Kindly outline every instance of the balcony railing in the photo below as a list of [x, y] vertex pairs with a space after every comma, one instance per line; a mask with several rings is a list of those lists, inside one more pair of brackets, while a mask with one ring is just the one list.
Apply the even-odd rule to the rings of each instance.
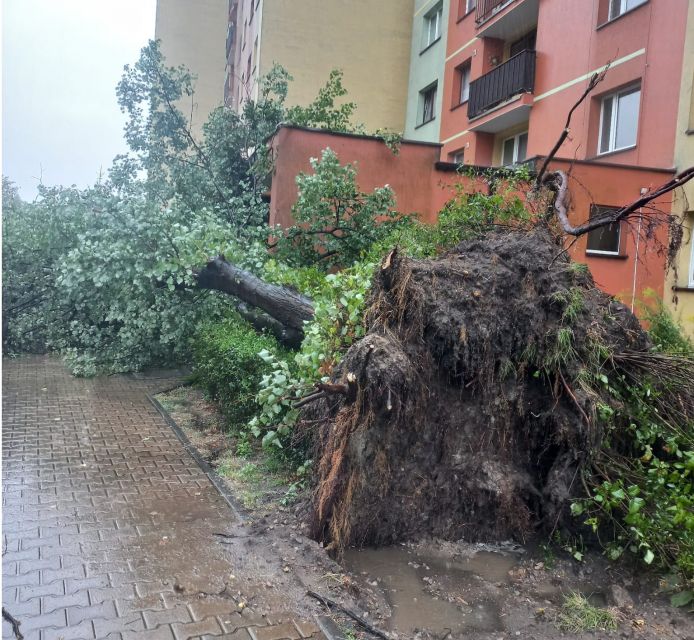
[[534, 88], [536, 52], [531, 50], [524, 50], [479, 78], [470, 83], [468, 110], [468, 118], [473, 118], [520, 93], [532, 93]]
[[478, 25], [484, 22], [503, 9], [507, 5], [513, 0], [477, 0], [475, 21]]

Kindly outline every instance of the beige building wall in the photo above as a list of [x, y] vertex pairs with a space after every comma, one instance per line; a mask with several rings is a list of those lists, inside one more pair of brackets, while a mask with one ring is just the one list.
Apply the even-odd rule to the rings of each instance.
[[[665, 290], [665, 301], [671, 309], [675, 317], [684, 328], [687, 334], [694, 338], [694, 179], [676, 192], [672, 211], [683, 219], [684, 233], [683, 243], [677, 258], [677, 269], [669, 272]], [[689, 9], [678, 113], [677, 136], [675, 148], [675, 164], [679, 172], [694, 165], [694, 2], [690, 2]]]
[[197, 78], [195, 85], [195, 95], [192, 102], [187, 101], [178, 105], [187, 117], [192, 117], [192, 128], [195, 133], [200, 134], [201, 128], [211, 111], [223, 103], [225, 76], [225, 44], [228, 22], [228, 0], [157, 0], [155, 35], [156, 39], [161, 40], [161, 49], [168, 66], [185, 65]]
[[413, 0], [261, 0], [259, 8], [260, 27], [259, 46], [259, 74], [264, 75], [276, 61], [286, 68], [294, 79], [289, 88], [288, 105], [304, 105], [312, 102], [334, 67], [344, 71], [344, 85], [348, 92], [347, 99], [356, 103], [355, 122], [364, 124], [370, 132], [382, 127], [401, 133], [405, 128], [413, 6]]

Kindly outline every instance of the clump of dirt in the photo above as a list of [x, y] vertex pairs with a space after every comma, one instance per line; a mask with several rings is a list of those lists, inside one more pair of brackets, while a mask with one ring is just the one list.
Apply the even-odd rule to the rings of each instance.
[[586, 269], [571, 262], [550, 233], [538, 228], [530, 232], [504, 231], [461, 243], [456, 249], [436, 259], [412, 260], [391, 251], [378, 271], [367, 316], [367, 335], [350, 348], [336, 373], [335, 381], [356, 380], [354, 397], [332, 396], [309, 405], [307, 418], [326, 420], [317, 440], [315, 490], [310, 506], [311, 535], [338, 552], [348, 546], [381, 545], [431, 535], [450, 540], [523, 540], [537, 531], [570, 525], [567, 499], [579, 492], [581, 473], [603, 436], [596, 415], [599, 402], [612, 402], [591, 385], [591, 372], [605, 366], [618, 367], [617, 356], [624, 353], [646, 353], [650, 345], [647, 335], [627, 308], [598, 289]]

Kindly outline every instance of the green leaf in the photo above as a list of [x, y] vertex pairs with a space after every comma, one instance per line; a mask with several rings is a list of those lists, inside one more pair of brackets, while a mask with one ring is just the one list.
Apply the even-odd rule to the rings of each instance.
[[670, 599], [670, 602], [673, 607], [683, 607], [691, 603], [694, 599], [694, 591], [690, 590], [686, 590], [672, 595]]

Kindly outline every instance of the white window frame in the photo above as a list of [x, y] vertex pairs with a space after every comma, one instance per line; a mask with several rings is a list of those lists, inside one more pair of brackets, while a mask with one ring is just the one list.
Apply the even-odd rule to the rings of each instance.
[[[617, 251], [609, 251], [593, 249], [588, 249], [586, 244], [586, 255], [597, 255], [618, 256], [622, 255], [621, 251], [622, 245], [622, 227], [621, 223], [617, 222], [612, 224], [617, 224], [618, 239], [617, 244]], [[588, 237], [591, 232], [586, 235], [586, 243], [588, 242]], [[600, 231], [601, 228], [593, 230], [596, 232]], [[610, 207], [608, 207], [601, 207], [606, 209]]]
[[[628, 149], [634, 148], [638, 139], [638, 127], [640, 114], [641, 98], [641, 85], [637, 84], [617, 91], [603, 97], [601, 101], [598, 140], [598, 155], [602, 155]], [[636, 118], [635, 129], [635, 143], [622, 147], [616, 147], [617, 123], [619, 112], [619, 98], [635, 92], [639, 92], [639, 107]], [[604, 152], [602, 149], [605, 108], [605, 103], [609, 100], [613, 101], [610, 126], [608, 147]]]
[[692, 226], [690, 230], [690, 237], [691, 251], [689, 269], [688, 288], [694, 288], [694, 216], [692, 216]]
[[[512, 136], [510, 136], [502, 140], [501, 149], [501, 158], [502, 166], [509, 166], [525, 161], [526, 157], [522, 160], [518, 161], [518, 154], [520, 137], [523, 135], [528, 135], [528, 130], [524, 130]], [[504, 148], [507, 141], [512, 139], [514, 140], [513, 159], [510, 165], [503, 164], [503, 160]], [[526, 144], [526, 155], [527, 153], [527, 142]]]
[[649, 0], [609, 0], [609, 13], [608, 20], [612, 20], [630, 11], [647, 2]]
[[[460, 86], [459, 97], [458, 95], [459, 103], [457, 104], [463, 104], [469, 100], [470, 85], [471, 77], [471, 62], [467, 62], [462, 65], [458, 67], [459, 72], [461, 76], [460, 81], [461, 81]], [[465, 87], [467, 90], [465, 95], [464, 91]], [[467, 78], [467, 84], [464, 82]]]
[[452, 154], [452, 162], [456, 164], [464, 164], [464, 148], [457, 151]]
[[[441, 2], [431, 11], [425, 15], [423, 23], [424, 27], [424, 34], [422, 50], [426, 49], [440, 39], [442, 35], [442, 23], [443, 5]], [[434, 24], [434, 38], [431, 37], [431, 25]]]
[[[436, 111], [437, 113], [436, 105], [438, 97], [438, 82], [434, 82], [426, 87], [426, 88], [420, 91], [420, 115], [418, 119], [418, 126], [424, 125], [436, 119]], [[425, 118], [426, 100], [426, 95], [433, 91], [432, 117], [428, 119]]]

